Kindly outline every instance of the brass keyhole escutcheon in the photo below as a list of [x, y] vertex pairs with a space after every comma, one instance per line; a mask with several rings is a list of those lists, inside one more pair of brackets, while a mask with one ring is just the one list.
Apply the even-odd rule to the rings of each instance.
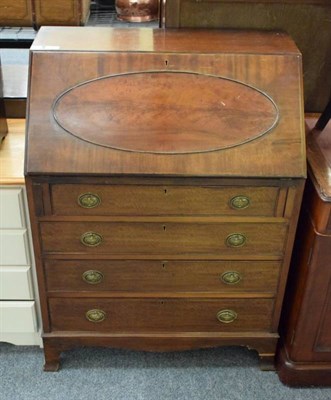
[[228, 272], [224, 272], [221, 276], [221, 280], [226, 284], [232, 285], [237, 284], [242, 280], [241, 276], [238, 272], [234, 271], [226, 271]]
[[227, 309], [223, 310], [220, 310], [217, 314], [217, 318], [220, 322], [228, 324], [229, 323], [231, 323], [236, 320], [237, 316], [237, 314], [235, 311]]
[[102, 310], [98, 309], [93, 309], [88, 311], [87, 311], [85, 315], [87, 320], [94, 323], [98, 323], [104, 321], [106, 317], [106, 313]]
[[230, 234], [226, 239], [226, 245], [230, 247], [240, 247], [246, 244], [246, 236], [240, 233], [232, 233], [234, 234]]
[[103, 275], [100, 271], [94, 270], [88, 270], [83, 273], [82, 278], [86, 283], [91, 284], [97, 284], [101, 283], [103, 279]]
[[250, 199], [246, 196], [242, 195], [238, 195], [230, 199], [230, 206], [235, 209], [239, 210], [247, 208], [250, 204]]
[[90, 193], [85, 193], [78, 196], [78, 205], [84, 208], [94, 208], [100, 205], [101, 201], [100, 197], [96, 194]]
[[101, 235], [97, 233], [93, 232], [85, 232], [85, 233], [81, 235], [81, 239], [80, 239], [82, 244], [89, 247], [94, 247], [98, 246], [102, 243], [103, 239]]

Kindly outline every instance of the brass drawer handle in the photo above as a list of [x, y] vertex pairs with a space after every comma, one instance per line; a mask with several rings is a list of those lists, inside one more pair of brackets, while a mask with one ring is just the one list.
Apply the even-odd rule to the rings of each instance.
[[226, 284], [232, 285], [237, 284], [241, 281], [242, 277], [241, 276], [238, 272], [234, 271], [226, 271], [228, 272], [224, 272], [221, 276], [221, 280]]
[[232, 233], [234, 234], [230, 234], [226, 239], [226, 245], [230, 247], [241, 247], [245, 245], [246, 241], [246, 236], [240, 233]]
[[250, 206], [250, 200], [247, 196], [241, 195], [239, 195], [232, 198], [231, 198], [230, 202], [230, 206], [233, 208], [238, 210], [245, 209]]
[[81, 235], [81, 239], [80, 239], [82, 244], [89, 247], [94, 247], [98, 246], [102, 243], [103, 239], [102, 235], [99, 234], [94, 232], [85, 232], [85, 233]]
[[91, 322], [96, 323], [98, 323], [104, 321], [106, 317], [106, 313], [102, 310], [98, 309], [93, 309], [86, 312], [86, 319]]
[[79, 195], [77, 200], [79, 205], [80, 206], [84, 208], [94, 208], [100, 205], [101, 204], [101, 200], [99, 196], [97, 194], [89, 193], [85, 193]]
[[229, 323], [231, 323], [236, 320], [237, 316], [237, 314], [235, 311], [227, 309], [223, 309], [225, 310], [220, 310], [217, 314], [217, 318], [220, 322], [228, 324]]
[[85, 271], [82, 275], [82, 279], [87, 283], [92, 285], [101, 283], [104, 277], [102, 273], [96, 270], [87, 270], [89, 271]]

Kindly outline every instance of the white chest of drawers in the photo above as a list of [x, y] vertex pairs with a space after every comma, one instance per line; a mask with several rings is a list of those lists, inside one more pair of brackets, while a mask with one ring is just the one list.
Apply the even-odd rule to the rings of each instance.
[[[20, 162], [19, 154], [23, 159], [23, 136], [19, 141], [19, 135], [10, 131], [2, 146], [0, 156], [1, 164], [0, 197], [0, 341], [21, 345], [41, 345], [38, 295], [35, 283], [35, 267], [31, 239], [30, 227], [28, 215], [25, 188], [23, 184], [23, 178], [16, 177], [16, 170], [20, 170], [19, 166]], [[20, 122], [19, 127], [24, 131], [24, 121]]]

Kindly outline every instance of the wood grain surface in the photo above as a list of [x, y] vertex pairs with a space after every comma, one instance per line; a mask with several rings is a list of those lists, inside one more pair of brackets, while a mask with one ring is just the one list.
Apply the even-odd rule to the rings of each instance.
[[219, 150], [244, 144], [264, 135], [275, 127], [279, 118], [277, 106], [267, 95], [254, 88], [236, 81], [214, 76], [183, 72], [172, 72], [152, 71], [138, 73], [115, 75], [86, 82], [67, 90], [56, 99], [54, 106], [53, 115], [59, 126], [69, 133], [90, 143], [115, 149], [136, 152], [179, 154], [184, 153], [198, 153]]
[[[116, 174], [196, 176], [304, 177], [306, 173], [302, 105], [300, 98], [302, 91], [300, 55], [288, 37], [282, 35], [262, 34], [263, 42], [249, 42], [250, 35], [234, 34], [231, 39], [240, 38], [231, 50], [224, 40], [232, 34], [217, 31], [207, 32], [193, 31], [184, 33], [164, 32], [149, 30], [154, 45], [149, 50], [138, 46], [135, 52], [120, 51], [115, 43], [112, 51], [105, 53], [90, 52], [34, 51], [32, 57], [32, 67], [28, 131], [28, 156], [26, 162], [26, 172], [33, 174], [43, 173], [58, 174]], [[200, 74], [214, 75], [236, 80], [261, 90], [275, 101], [279, 110], [279, 122], [274, 129], [261, 137], [243, 145], [212, 152], [193, 154], [162, 154], [136, 153], [112, 149], [86, 142], [60, 128], [51, 114], [55, 98], [66, 90], [80, 83], [103, 76], [114, 74], [153, 70], [164, 70], [167, 60], [167, 71], [188, 71]], [[128, 48], [135, 37], [133, 31], [122, 29], [115, 32], [115, 37], [119, 35]], [[123, 115], [123, 126], [130, 125], [135, 128], [129, 113]], [[106, 126], [107, 115], [100, 115], [95, 127]], [[72, 30], [71, 39], [79, 44], [79, 30]], [[83, 121], [76, 118], [76, 129], [85, 129]], [[165, 129], [158, 137], [158, 141], [167, 140]], [[253, 53], [259, 46], [259, 54], [247, 54], [250, 44]], [[283, 46], [284, 51], [275, 53], [273, 47]], [[248, 96], [247, 106], [254, 110], [254, 106], [249, 106], [254, 97]], [[52, 29], [47, 33], [54, 33], [54, 39], [62, 36]], [[177, 37], [177, 47], [170, 47]], [[229, 113], [237, 115], [236, 107]], [[193, 47], [197, 51], [188, 54]], [[158, 110], [162, 118], [162, 106]], [[251, 118], [261, 119], [257, 114]], [[235, 138], [234, 143], [238, 142], [241, 138]], [[196, 54], [205, 50], [205, 54]], [[235, 132], [239, 131], [240, 122]], [[125, 133], [128, 142], [130, 137]], [[97, 30], [94, 34], [102, 34]], [[41, 41], [38, 49], [42, 49]]]
[[[238, 299], [217, 300], [185, 299], [123, 299], [60, 299], [52, 298], [49, 300], [50, 306], [51, 322], [53, 331], [66, 331], [119, 332], [123, 333], [128, 332], [181, 332], [239, 332], [265, 331], [269, 329], [273, 304], [273, 300], [259, 299], [244, 300]], [[87, 311], [93, 309], [101, 309], [107, 314], [104, 322], [94, 323], [87, 320], [85, 315]], [[224, 309], [230, 309], [236, 312], [238, 316], [236, 320], [231, 323], [222, 323], [217, 320], [217, 313]]]
[[23, 168], [24, 161], [25, 139], [25, 119], [7, 119], [9, 131], [7, 135], [0, 146], [0, 184], [11, 185], [20, 184], [24, 184], [24, 166]]
[[[211, 215], [252, 216], [276, 216], [278, 207], [284, 206], [282, 197], [280, 195], [281, 188], [276, 186], [270, 187], [259, 187], [235, 186], [228, 187], [213, 185], [207, 185], [182, 186], [171, 184], [162, 184], [157, 185], [150, 185], [134, 184], [128, 185], [110, 184], [106, 185], [86, 184], [53, 184], [50, 189], [51, 195], [52, 214], [60, 216], [65, 215], [95, 216], [100, 215], [137, 215], [153, 216], [158, 215]], [[79, 205], [78, 198], [85, 193], [90, 193], [100, 198], [100, 204], [92, 208], [84, 208]], [[249, 203], [243, 208], [236, 208], [231, 204], [238, 196], [247, 198]]]
[[[265, 223], [261, 221], [257, 223], [235, 223], [230, 220], [224, 223], [198, 223], [192, 220], [186, 223], [180, 222], [160, 222], [109, 222], [105, 223], [99, 222], [41, 222], [40, 227], [44, 253], [55, 253], [102, 254], [116, 254], [165, 255], [176, 253], [178, 257], [188, 254], [192, 255], [215, 254], [215, 258], [237, 255], [243, 257], [250, 255], [259, 254], [265, 257], [275, 256], [282, 257], [284, 250], [284, 242], [286, 238], [287, 226], [286, 222], [274, 223]], [[81, 242], [81, 236], [87, 232], [94, 232], [100, 234], [103, 239], [101, 245], [94, 247], [84, 246]], [[225, 242], [229, 236], [238, 233], [245, 236], [246, 242], [242, 247], [231, 247]]]
[[[258, 292], [274, 294], [277, 286], [279, 273], [280, 263], [275, 261], [213, 261], [141, 260], [46, 260], [45, 264], [48, 290], [52, 296], [61, 295], [65, 296], [67, 292], [79, 291], [89, 293], [104, 293], [104, 296], [114, 296], [121, 291], [121, 295], [134, 296], [134, 292], [145, 296], [149, 293], [154, 296], [161, 292], [167, 292], [168, 297], [171, 293], [187, 293], [191, 296], [203, 296], [204, 291], [206, 296], [220, 296], [233, 293], [244, 296], [254, 295]], [[90, 284], [83, 280], [83, 273], [90, 270], [97, 270], [104, 276], [99, 284]], [[222, 280], [222, 274], [233, 271], [240, 275], [240, 282], [233, 284], [229, 284]]]

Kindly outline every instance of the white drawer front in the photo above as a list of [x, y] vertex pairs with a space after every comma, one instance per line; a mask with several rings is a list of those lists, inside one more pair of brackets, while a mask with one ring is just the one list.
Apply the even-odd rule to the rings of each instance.
[[23, 189], [20, 188], [10, 189], [11, 188], [5, 189], [0, 188], [0, 229], [6, 229], [11, 228], [16, 229], [25, 227], [24, 210], [23, 193]]
[[22, 265], [22, 266], [30, 264], [29, 255], [29, 245], [28, 241], [27, 232], [24, 228], [20, 230], [6, 230], [0, 231], [0, 265], [6, 266], [13, 265]]
[[9, 332], [37, 332], [37, 324], [35, 308], [35, 303], [32, 301], [0, 301], [0, 332], [4, 333]]
[[31, 277], [31, 267], [27, 266], [18, 267], [10, 266], [11, 267], [4, 266], [0, 266], [0, 299], [5, 300], [33, 300], [33, 289]]

